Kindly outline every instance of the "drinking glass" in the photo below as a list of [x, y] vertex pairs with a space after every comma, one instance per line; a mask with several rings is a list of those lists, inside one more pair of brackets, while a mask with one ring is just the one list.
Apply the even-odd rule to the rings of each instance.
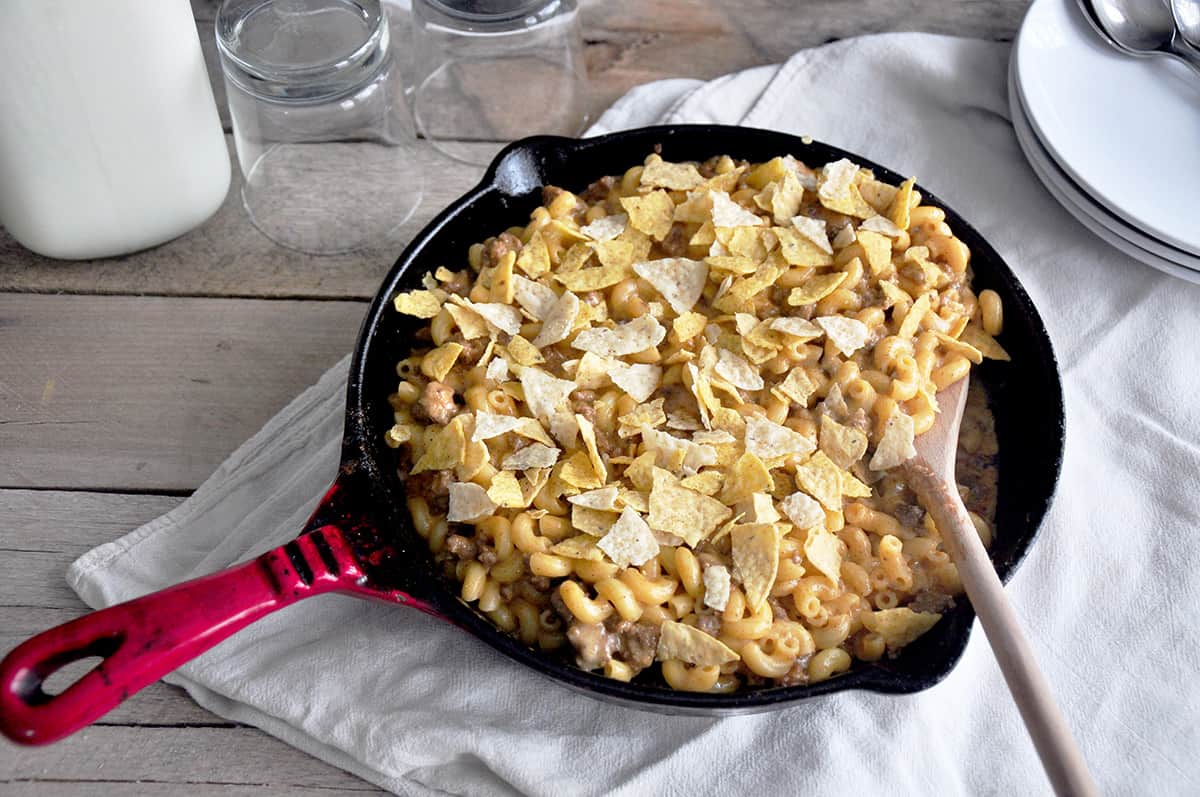
[[418, 132], [440, 151], [468, 163], [486, 163], [494, 148], [479, 146], [479, 142], [507, 141], [535, 134], [578, 135], [587, 123], [587, 80], [577, 0], [413, 0], [413, 111]]
[[216, 36], [226, 83], [238, 161], [244, 178], [242, 201], [256, 228], [281, 245], [313, 254], [333, 254], [385, 243], [396, 228], [412, 214], [421, 200], [424, 182], [399, 70], [395, 66], [387, 21], [379, 0], [225, 0], [217, 13]]

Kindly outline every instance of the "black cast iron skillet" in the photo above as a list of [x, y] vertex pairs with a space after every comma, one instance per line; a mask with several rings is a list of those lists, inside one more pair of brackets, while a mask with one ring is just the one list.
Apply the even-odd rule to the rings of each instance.
[[[525, 647], [457, 598], [458, 587], [437, 576], [426, 543], [413, 531], [393, 453], [382, 441], [394, 415], [387, 398], [397, 385], [395, 363], [408, 354], [420, 321], [394, 312], [391, 300], [397, 292], [418, 287], [421, 276], [439, 266], [462, 267], [469, 246], [510, 226], [523, 225], [541, 201], [541, 187], [554, 185], [578, 192], [603, 175], [619, 175], [657, 148], [669, 161], [702, 160], [718, 153], [757, 162], [788, 152], [812, 166], [847, 157], [895, 184], [904, 178], [857, 155], [781, 133], [728, 126], [683, 125], [644, 128], [583, 140], [539, 136], [515, 142], [498, 155], [477, 187], [448, 207], [415, 238], [387, 276], [364, 320], [350, 370], [341, 472], [300, 538], [243, 565], [86, 616], [25, 642], [0, 663], [0, 730], [16, 741], [31, 744], [53, 741], [97, 719], [124, 698], [262, 616], [296, 600], [329, 591], [341, 591], [410, 606], [447, 619], [525, 667], [589, 695], [632, 707], [682, 714], [743, 713], [781, 707], [809, 697], [850, 689], [906, 694], [930, 687], [947, 675], [964, 651], [974, 614], [965, 600], [895, 659], [855, 663], [848, 673], [810, 686], [746, 688], [733, 694], [701, 694], [670, 690], [652, 670], [625, 684], [576, 668], [567, 654], [547, 654]], [[1045, 329], [1027, 294], [997, 252], [962, 218], [923, 188], [924, 202], [944, 208], [949, 224], [971, 250], [976, 289], [997, 290], [1006, 308], [1002, 343], [1012, 355], [1012, 363], [988, 361], [975, 372], [991, 400], [1000, 444], [997, 520], [991, 556], [1001, 577], [1007, 580], [1025, 555], [1050, 504], [1061, 465], [1064, 431], [1062, 394], [1055, 358]], [[99, 655], [104, 661], [60, 695], [50, 697], [41, 689], [45, 677], [72, 660]]]

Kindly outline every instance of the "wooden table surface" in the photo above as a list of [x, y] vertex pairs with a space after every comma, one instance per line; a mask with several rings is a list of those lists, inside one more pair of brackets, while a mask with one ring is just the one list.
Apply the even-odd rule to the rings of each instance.
[[[227, 455], [352, 347], [366, 304], [403, 245], [335, 257], [308, 257], [279, 248], [255, 230], [241, 210], [237, 178], [222, 209], [201, 228], [160, 247], [126, 257], [84, 262], [52, 261], [27, 252], [0, 230], [0, 530], [0, 655], [30, 635], [87, 611], [63, 578], [73, 558], [173, 508], [203, 481]], [[917, 30], [1010, 41], [1020, 23], [1026, 0], [961, 0], [937, 4], [906, 0], [583, 0], [584, 31], [596, 113], [635, 84], [666, 77], [709, 77], [785, 58], [798, 49], [864, 33]], [[142, 691], [92, 727], [54, 746], [23, 749], [0, 740], [0, 793], [7, 795], [298, 795], [377, 791], [373, 786], [295, 750], [254, 728], [230, 723], [196, 706], [181, 690], [158, 683]], [[402, 240], [475, 182], [482, 170], [424, 153], [432, 185]], [[228, 120], [212, 39], [216, 0], [192, 0], [196, 20], [228, 132]], [[476, 145], [491, 152], [500, 143]]]

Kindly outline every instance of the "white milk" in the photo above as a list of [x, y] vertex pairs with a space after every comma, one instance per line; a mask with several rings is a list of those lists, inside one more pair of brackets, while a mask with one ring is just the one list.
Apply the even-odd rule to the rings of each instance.
[[199, 225], [220, 207], [229, 186], [230, 168], [227, 150], [188, 0], [0, 0], [0, 222], [20, 244], [49, 257], [73, 259], [113, 256], [160, 244]]

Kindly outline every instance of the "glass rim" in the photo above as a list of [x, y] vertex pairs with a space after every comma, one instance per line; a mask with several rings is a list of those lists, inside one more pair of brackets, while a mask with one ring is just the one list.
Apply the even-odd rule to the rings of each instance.
[[326, 62], [308, 65], [269, 64], [245, 57], [237, 52], [229, 35], [240, 20], [247, 16], [246, 10], [255, 11], [274, 1], [265, 0], [231, 15], [231, 8], [239, 0], [223, 0], [216, 15], [214, 34], [224, 76], [244, 90], [267, 99], [282, 100], [297, 99], [290, 93], [296, 89], [304, 89], [304, 101], [328, 99], [360, 87], [375, 77], [387, 61], [390, 39], [387, 17], [379, 0], [351, 0], [355, 4], [367, 11], [373, 26], [362, 42], [349, 53]]

